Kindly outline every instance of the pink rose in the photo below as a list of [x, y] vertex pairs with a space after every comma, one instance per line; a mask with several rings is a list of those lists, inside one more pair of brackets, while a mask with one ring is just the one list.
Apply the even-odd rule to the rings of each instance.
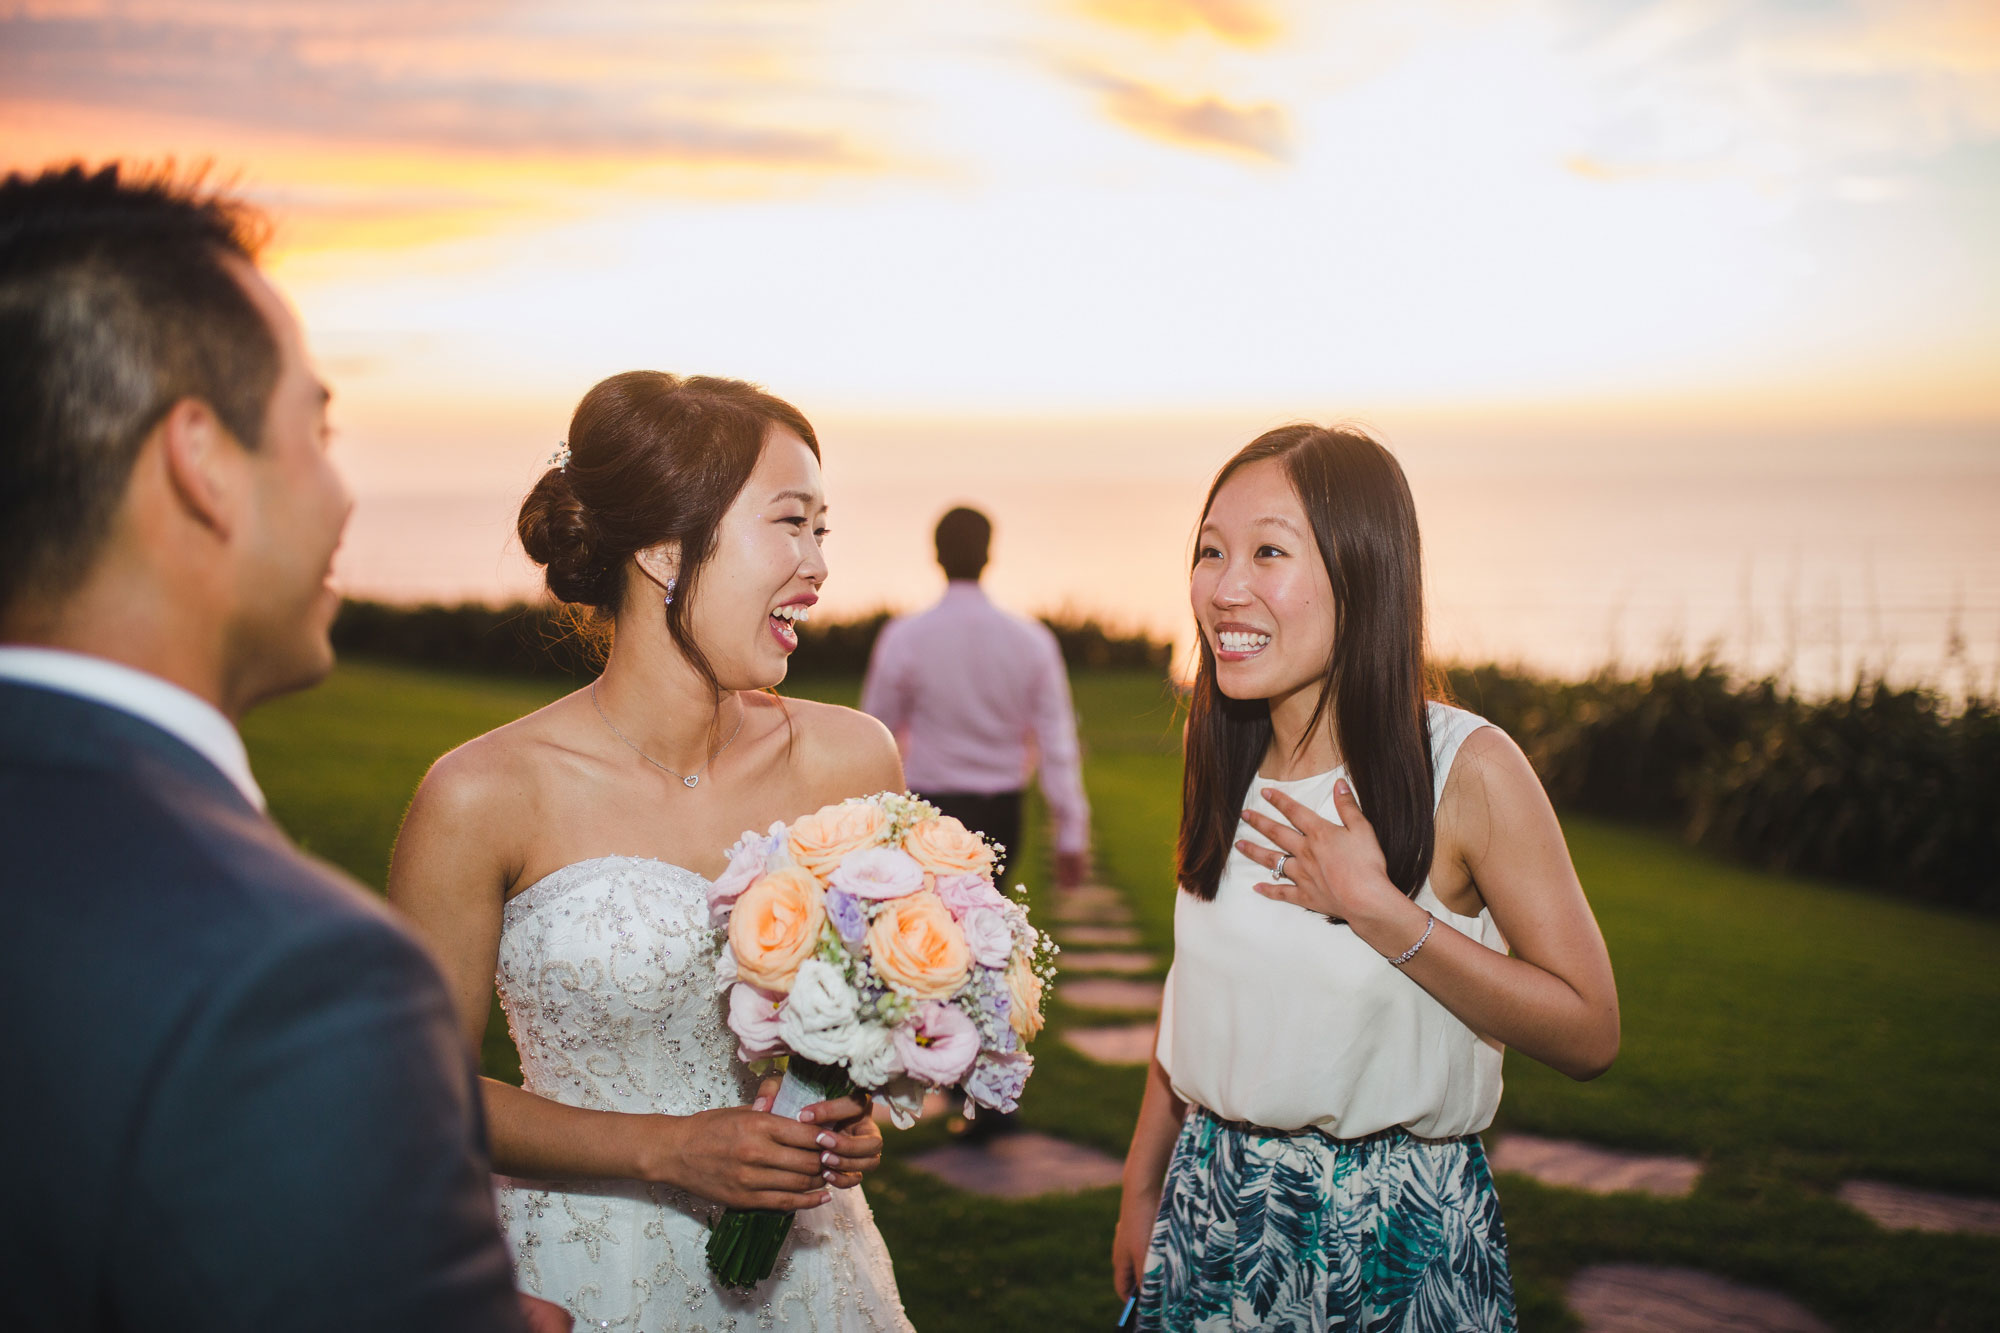
[[856, 898], [880, 901], [904, 896], [924, 887], [925, 872], [912, 857], [895, 848], [875, 847], [851, 853], [833, 870], [829, 883], [831, 887], [845, 892]]
[[729, 998], [728, 1026], [739, 1038], [739, 1058], [746, 1061], [776, 1054], [783, 1050], [783, 1043], [779, 1035], [779, 1015], [784, 996], [761, 990], [747, 983], [739, 982], [732, 987]]
[[773, 823], [770, 834], [762, 836], [747, 832], [731, 850], [727, 868], [708, 888], [711, 924], [720, 927], [742, 892], [768, 869], [769, 857], [783, 831], [782, 823]]
[[987, 968], [1000, 968], [1006, 964], [1015, 944], [1014, 932], [1006, 915], [993, 907], [977, 906], [966, 911], [960, 919], [959, 924], [976, 963]]
[[979, 1054], [980, 1038], [975, 1024], [954, 1006], [934, 1001], [919, 1005], [910, 1019], [894, 1031], [897, 1052], [909, 1077], [943, 1088], [957, 1083]]
[[940, 875], [936, 880], [935, 891], [956, 919], [962, 919], [966, 912], [974, 907], [1000, 908], [1005, 906], [1007, 901], [994, 887], [988, 878], [981, 874]]

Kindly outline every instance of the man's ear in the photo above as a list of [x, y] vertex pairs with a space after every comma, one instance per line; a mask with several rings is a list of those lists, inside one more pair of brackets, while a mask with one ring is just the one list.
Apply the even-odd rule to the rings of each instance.
[[680, 560], [680, 547], [678, 541], [670, 541], [642, 549], [634, 553], [634, 559], [643, 573], [664, 591], [668, 583], [677, 577]]
[[187, 398], [174, 403], [157, 428], [165, 471], [174, 499], [185, 514], [226, 541], [234, 533], [238, 518], [243, 483], [242, 447], [218, 419], [212, 409], [199, 399]]

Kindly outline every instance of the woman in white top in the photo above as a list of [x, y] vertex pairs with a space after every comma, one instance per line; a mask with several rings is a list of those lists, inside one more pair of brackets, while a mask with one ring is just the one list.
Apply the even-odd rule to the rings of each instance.
[[1544, 792], [1520, 749], [1483, 719], [1430, 700], [1433, 675], [1425, 660], [1419, 538], [1409, 489], [1392, 455], [1358, 431], [1298, 425], [1271, 431], [1244, 448], [1218, 473], [1204, 511], [1190, 585], [1201, 651], [1186, 739], [1174, 966], [1168, 979], [1157, 1047], [1126, 1166], [1113, 1269], [1121, 1296], [1137, 1294], [1142, 1326], [1163, 1329], [1510, 1330], [1516, 1326], [1504, 1234], [1479, 1135], [1496, 1111], [1506, 1045], [1581, 1080], [1603, 1073], [1617, 1053], [1619, 1022], [1611, 965]]
[[[595, 385], [576, 408], [568, 441], [523, 503], [517, 530], [555, 598], [615, 629], [603, 674], [589, 686], [444, 755], [421, 784], [396, 845], [388, 890], [435, 948], [474, 1048], [485, 1030], [496, 978], [523, 1068], [523, 1087], [483, 1081], [502, 1218], [523, 1287], [570, 1310], [583, 1328], [639, 1333], [774, 1326], [817, 1333], [909, 1333], [887, 1252], [857, 1183], [880, 1162], [881, 1137], [860, 1100], [844, 1097], [781, 1119], [740, 1058], [715, 980], [721, 937], [711, 925], [706, 891], [736, 837], [846, 798], [904, 785], [893, 740], [878, 722], [853, 710], [777, 697], [802, 619], [824, 579], [825, 504], [815, 432], [797, 409], [741, 381], [629, 371]], [[797, 1219], [774, 1274], [751, 1290], [722, 1289], [705, 1267], [709, 1222], [720, 1206], [795, 1211]]]

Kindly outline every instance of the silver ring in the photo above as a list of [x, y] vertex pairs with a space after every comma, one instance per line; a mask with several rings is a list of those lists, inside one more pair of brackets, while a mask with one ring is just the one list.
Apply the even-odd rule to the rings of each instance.
[[1280, 880], [1287, 880], [1285, 867], [1290, 858], [1290, 853], [1280, 852], [1276, 863], [1273, 869], [1274, 878]]

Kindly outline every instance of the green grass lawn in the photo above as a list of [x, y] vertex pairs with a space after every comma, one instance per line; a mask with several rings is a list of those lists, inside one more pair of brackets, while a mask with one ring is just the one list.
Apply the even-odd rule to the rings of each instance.
[[[1687, 1264], [1788, 1291], [1842, 1330], [2000, 1329], [2000, 1240], [1883, 1232], [1830, 1197], [1840, 1180], [1856, 1176], [2000, 1195], [2000, 1059], [2000, 924], [1730, 867], [1650, 832], [1568, 819], [1572, 851], [1609, 943], [1620, 984], [1625, 1044], [1617, 1067], [1587, 1086], [1511, 1056], [1499, 1127], [1693, 1154], [1706, 1164], [1701, 1187], [1686, 1201], [1589, 1196], [1501, 1179], [1525, 1329], [1572, 1328], [1559, 1293], [1578, 1265], [1610, 1260]], [[306, 846], [379, 888], [396, 825], [425, 766], [448, 747], [550, 699], [563, 688], [351, 663], [318, 690], [255, 713], [244, 729], [275, 816]], [[892, 1136], [891, 1161], [868, 1188], [919, 1328], [963, 1328], [970, 1308], [982, 1328], [1056, 1330], [1106, 1328], [1114, 1315], [1107, 1256], [1116, 1191], [1013, 1204], [965, 1196], [894, 1161], [943, 1138], [941, 1125]], [[1178, 721], [1164, 687], [1137, 675], [1076, 678], [1101, 875], [1127, 892], [1147, 942], [1164, 960], [1171, 946], [1172, 844], [1178, 801]], [[1077, 1016], [1055, 1005], [1023, 1116], [1028, 1125], [1121, 1153], [1140, 1094], [1139, 1071], [1099, 1068], [1049, 1038]], [[1046, 849], [1031, 834], [1015, 873], [1046, 901]], [[791, 692], [852, 703], [855, 681], [798, 682]], [[504, 1031], [495, 1031], [486, 1056], [496, 1076], [514, 1075]]]

